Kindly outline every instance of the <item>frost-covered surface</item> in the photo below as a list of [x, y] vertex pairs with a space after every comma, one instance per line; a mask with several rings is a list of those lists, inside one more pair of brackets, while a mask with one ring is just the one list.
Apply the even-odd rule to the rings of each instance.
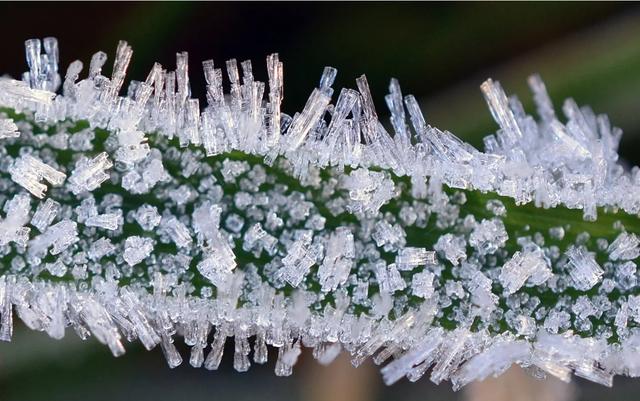
[[107, 54], [96, 53], [81, 80], [82, 62], [72, 62], [61, 80], [56, 40], [26, 41], [28, 68], [21, 81], [0, 78], [0, 104], [6, 111], [0, 122], [0, 264], [0, 339], [11, 339], [13, 312], [32, 328], [60, 339], [68, 326], [83, 338], [92, 335], [118, 355], [124, 354], [124, 341], [138, 339], [148, 349], [160, 345], [171, 367], [183, 362], [172, 341], [181, 337], [191, 348], [190, 365], [217, 369], [228, 336], [235, 342], [234, 367], [240, 371], [267, 360], [267, 344], [278, 349], [276, 375], [289, 375], [303, 347], [312, 347], [315, 358], [326, 365], [343, 349], [353, 354], [354, 366], [373, 356], [387, 383], [429, 375], [435, 383], [450, 379], [455, 388], [503, 371], [516, 362], [539, 376], [549, 374], [569, 381], [571, 372], [609, 386], [614, 374], [640, 375], [640, 298], [637, 294], [636, 263], [639, 255], [640, 169], [625, 171], [618, 162], [617, 149], [621, 132], [602, 117], [568, 99], [563, 106], [566, 123], [559, 121], [539, 77], [529, 79], [540, 119], [527, 115], [515, 97], [507, 98], [498, 82], [486, 81], [481, 88], [500, 130], [485, 139], [485, 153], [475, 149], [450, 133], [427, 125], [414, 96], [403, 97], [397, 81], [392, 79], [386, 101], [391, 113], [390, 132], [378, 118], [365, 76], [356, 80], [358, 90], [344, 89], [334, 96], [335, 69], [326, 68], [303, 110], [290, 116], [279, 111], [283, 95], [283, 69], [277, 55], [267, 57], [268, 85], [253, 79], [251, 62], [226, 62], [230, 94], [223, 93], [223, 73], [210, 60], [202, 63], [208, 87], [206, 107], [190, 97], [187, 53], [177, 54], [176, 71], [168, 72], [156, 63], [145, 82], [131, 81], [125, 97], [119, 97], [133, 50], [121, 41], [110, 79], [101, 73]]

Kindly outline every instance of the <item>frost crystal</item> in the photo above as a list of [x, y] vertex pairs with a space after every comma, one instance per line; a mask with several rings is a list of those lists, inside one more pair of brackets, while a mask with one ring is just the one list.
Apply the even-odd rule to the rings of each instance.
[[413, 276], [411, 288], [414, 295], [420, 297], [425, 298], [429, 298], [434, 292], [434, 284], [433, 284], [435, 276], [433, 273], [425, 271], [425, 272], [418, 273]]
[[16, 138], [20, 136], [17, 125], [15, 124], [13, 119], [0, 119], [0, 139], [7, 138]]
[[133, 217], [143, 230], [150, 231], [160, 223], [161, 217], [156, 207], [146, 204], [144, 204], [137, 209], [133, 214]]
[[491, 254], [504, 245], [504, 244], [508, 238], [504, 225], [500, 220], [493, 219], [491, 220], [484, 220], [475, 227], [469, 238], [469, 244], [477, 250], [481, 255]]
[[75, 195], [87, 191], [91, 191], [99, 187], [101, 183], [109, 179], [109, 175], [105, 171], [113, 166], [105, 151], [92, 159], [82, 158], [78, 161], [68, 180], [71, 190]]
[[461, 260], [465, 260], [467, 256], [465, 239], [461, 236], [455, 236], [451, 234], [445, 234], [440, 237], [434, 246], [435, 250], [443, 254], [446, 259], [450, 261], [453, 265], [457, 265]]
[[102, 257], [110, 255], [116, 248], [109, 239], [102, 237], [91, 244], [88, 253], [89, 258], [95, 261], [100, 260]]
[[547, 281], [553, 275], [541, 251], [538, 249], [534, 251], [515, 252], [512, 258], [503, 265], [500, 274], [500, 281], [504, 288], [507, 294], [512, 294], [522, 287], [527, 280], [536, 285], [540, 285]]
[[35, 196], [42, 199], [47, 189], [46, 185], [41, 183], [43, 180], [53, 185], [61, 185], [66, 178], [65, 174], [59, 171], [37, 159], [29, 155], [25, 155], [16, 161], [9, 170], [12, 180], [27, 190]]
[[375, 271], [376, 279], [381, 292], [389, 293], [406, 288], [406, 283], [402, 278], [395, 264], [388, 265], [383, 261], [376, 262]]
[[635, 234], [621, 233], [614, 242], [611, 243], [608, 248], [609, 258], [614, 261], [617, 260], [632, 260], [638, 258], [640, 255], [640, 240]]
[[325, 256], [323, 262], [319, 267], [318, 276], [323, 291], [334, 291], [340, 285], [345, 283], [353, 265], [353, 258], [355, 257], [354, 240], [353, 236], [348, 228], [340, 227], [334, 233], [327, 243]]
[[423, 248], [407, 247], [399, 250], [396, 259], [396, 264], [399, 270], [411, 270], [418, 266], [429, 264], [436, 264], [435, 252], [427, 250]]
[[378, 247], [384, 247], [385, 250], [397, 249], [405, 244], [405, 234], [402, 228], [398, 225], [392, 225], [385, 221], [380, 221], [376, 223], [372, 236]]
[[115, 230], [119, 227], [121, 218], [120, 214], [114, 213], [104, 213], [106, 214], [95, 215], [90, 217], [85, 220], [85, 225], [89, 227], [95, 227], [102, 228], [108, 230]]
[[46, 252], [49, 247], [52, 247], [51, 251], [51, 255], [58, 255], [79, 240], [77, 230], [77, 223], [68, 219], [65, 219], [57, 223], [48, 227], [45, 232], [37, 236], [30, 241], [30, 250], [36, 254], [41, 254], [42, 252]]
[[581, 247], [571, 247], [566, 253], [568, 257], [569, 273], [573, 281], [574, 288], [581, 290], [587, 290], [591, 288], [601, 280], [604, 274], [604, 270], [599, 266], [594, 257], [594, 256]]
[[230, 280], [232, 271], [236, 264], [232, 261], [226, 260], [223, 257], [217, 258], [213, 256], [205, 259], [197, 265], [198, 271], [214, 285], [217, 287], [224, 288], [228, 285], [228, 280]]
[[498, 376], [515, 363], [528, 361], [531, 350], [531, 346], [527, 341], [517, 340], [511, 336], [505, 335], [494, 339], [492, 344], [487, 347], [480, 353], [474, 356], [468, 361], [456, 372], [452, 378], [453, 386], [457, 389], [473, 381], [479, 380], [480, 381], [490, 376]]
[[379, 172], [374, 172], [363, 169], [357, 169], [351, 174], [344, 177], [343, 187], [349, 192], [349, 203], [347, 207], [352, 213], [357, 214], [361, 213], [366, 214], [377, 213], [381, 206], [394, 196], [394, 186], [393, 182], [385, 173]]
[[59, 212], [60, 208], [60, 203], [50, 198], [43, 202], [40, 202], [37, 207], [36, 210], [31, 219], [31, 225], [37, 228], [40, 232], [44, 232], [49, 226], [53, 221]]
[[182, 248], [188, 247], [191, 245], [192, 241], [191, 233], [186, 225], [173, 216], [168, 217], [163, 217], [160, 223], [159, 229], [161, 233], [166, 233], [170, 239], [174, 242], [177, 247]]
[[276, 251], [276, 247], [278, 242], [277, 238], [265, 231], [259, 222], [254, 225], [249, 229], [248, 229], [244, 237], [243, 250], [255, 250], [260, 254], [262, 250], [266, 251], [269, 255], [273, 255]]
[[124, 246], [124, 250], [123, 257], [127, 264], [131, 266], [141, 263], [142, 261], [150, 255], [153, 249], [153, 240], [149, 238], [141, 237], [137, 236], [133, 236], [126, 239]]
[[5, 204], [4, 210], [6, 214], [5, 218], [0, 220], [0, 245], [5, 245], [12, 242], [25, 246], [29, 238], [30, 228], [24, 226], [29, 220], [28, 218], [30, 210], [30, 199], [28, 195], [24, 194], [20, 194], [15, 196]]
[[305, 239], [299, 239], [291, 245], [287, 254], [282, 260], [283, 266], [280, 272], [281, 277], [294, 287], [297, 287], [308, 273], [311, 266], [315, 265], [315, 261], [311, 256], [305, 244]]

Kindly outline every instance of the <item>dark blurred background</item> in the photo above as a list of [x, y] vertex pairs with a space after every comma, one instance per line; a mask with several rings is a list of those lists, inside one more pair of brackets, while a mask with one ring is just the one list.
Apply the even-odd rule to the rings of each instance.
[[[229, 58], [253, 59], [256, 78], [266, 80], [265, 56], [277, 51], [284, 63], [285, 90], [284, 111], [290, 114], [301, 109], [326, 64], [338, 68], [337, 87], [354, 87], [356, 76], [367, 74], [380, 116], [385, 116], [384, 97], [390, 77], [399, 78], [405, 94], [411, 93], [421, 100], [428, 121], [480, 147], [483, 136], [495, 129], [478, 88], [488, 76], [501, 81], [508, 93], [516, 93], [532, 112], [526, 77], [533, 72], [541, 73], [558, 111], [565, 97], [574, 97], [580, 105], [590, 104], [596, 112], [608, 114], [614, 124], [625, 130], [620, 154], [631, 164], [640, 164], [640, 7], [627, 3], [170, 3], [118, 3], [0, 3], [0, 71], [18, 78], [25, 69], [23, 42], [28, 38], [54, 36], [60, 40], [62, 76], [71, 60], [81, 59], [87, 68], [91, 55], [99, 49], [109, 53], [108, 74], [118, 40], [127, 40], [135, 50], [128, 77], [143, 80], [155, 60], [173, 70], [177, 51], [189, 51], [191, 63], [190, 76], [194, 95], [204, 99], [204, 87], [200, 62], [211, 57], [220, 66]], [[13, 344], [0, 344], [0, 400], [257, 400], [305, 399], [314, 400], [428, 400], [433, 399], [504, 400], [635, 400], [640, 382], [616, 378], [613, 391], [578, 380], [571, 387], [551, 381], [534, 383], [514, 372], [501, 380], [487, 382], [460, 393], [452, 393], [449, 384], [434, 386], [426, 379], [414, 384], [403, 382], [392, 387], [384, 387], [375, 368], [350, 369], [344, 359], [328, 367], [320, 367], [305, 353], [291, 378], [275, 378], [272, 364], [252, 367], [249, 373], [234, 373], [231, 366], [233, 349], [231, 340], [219, 372], [190, 369], [186, 349], [182, 348], [185, 364], [172, 372], [165, 364], [160, 351], [144, 352], [138, 344], [129, 344], [127, 356], [115, 359], [93, 341], [84, 344], [69, 334], [67, 339], [58, 342], [18, 326]]]

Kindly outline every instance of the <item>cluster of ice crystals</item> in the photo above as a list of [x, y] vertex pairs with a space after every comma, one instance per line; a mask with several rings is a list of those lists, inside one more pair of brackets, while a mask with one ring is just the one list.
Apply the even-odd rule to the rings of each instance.
[[59, 212], [61, 204], [56, 201], [50, 198], [49, 198], [44, 201], [39, 203], [31, 219], [30, 224], [35, 227], [41, 232], [44, 232], [47, 228], [53, 221]]
[[469, 244], [473, 247], [482, 255], [492, 254], [502, 247], [508, 238], [508, 236], [502, 221], [497, 219], [492, 219], [490, 220], [483, 220], [475, 226], [469, 238]]
[[[258, 253], [258, 255], [264, 250], [267, 254], [272, 255], [276, 252], [276, 247], [278, 243], [278, 239], [264, 230], [261, 223], [256, 223], [246, 231], [244, 238], [243, 249], [247, 251], [252, 250]], [[350, 256], [346, 255], [344, 256], [347, 258]], [[340, 257], [339, 253], [336, 257]]]
[[507, 335], [498, 336], [481, 352], [471, 358], [453, 375], [452, 380], [454, 388], [459, 388], [473, 381], [479, 380], [480, 381], [490, 376], [497, 376], [501, 374], [515, 363], [523, 363], [528, 361], [531, 353], [531, 345], [528, 341], [518, 340], [511, 335]]
[[331, 236], [326, 244], [325, 256], [322, 263], [319, 267], [318, 276], [323, 291], [334, 291], [341, 285], [345, 283], [354, 264], [355, 250], [354, 238], [350, 230], [345, 227], [339, 227]]
[[147, 231], [151, 231], [152, 229], [160, 224], [161, 218], [157, 208], [148, 204], [144, 204], [137, 209], [133, 212], [133, 216], [135, 220], [140, 226], [143, 230]]
[[193, 240], [189, 228], [174, 216], [170, 216], [166, 217], [162, 217], [158, 230], [159, 233], [166, 234], [175, 245], [180, 248], [186, 248], [190, 246]]
[[96, 227], [101, 228], [112, 231], [118, 229], [121, 223], [120, 222], [122, 219], [121, 215], [117, 213], [107, 213], [103, 214], [97, 214], [86, 219], [84, 224], [89, 227]]
[[[39, 39], [30, 39], [25, 42], [26, 58], [30, 70], [23, 75], [23, 81], [27, 82], [33, 88], [46, 90], [54, 93], [60, 85], [61, 81], [58, 71], [58, 63], [59, 59], [57, 38], [47, 37], [42, 41]], [[45, 53], [41, 54], [43, 44]]]
[[116, 248], [108, 238], [102, 237], [92, 243], [89, 248], [87, 254], [88, 257], [93, 260], [96, 261], [100, 260], [102, 257], [107, 256], [114, 252]]
[[[618, 160], [619, 129], [612, 127], [607, 118], [567, 100], [560, 121], [539, 76], [529, 78], [539, 118], [528, 115], [516, 97], [508, 97], [498, 82], [488, 80], [480, 87], [499, 130], [486, 138], [484, 152], [427, 123], [414, 96], [403, 96], [397, 80], [391, 80], [385, 101], [390, 111], [390, 132], [378, 117], [366, 77], [356, 78], [356, 89], [333, 89], [337, 71], [327, 66], [302, 111], [289, 115], [280, 110], [283, 97], [283, 65], [276, 53], [267, 57], [267, 82], [256, 81], [251, 61], [203, 62], [207, 106], [191, 96], [187, 53], [177, 53], [175, 72], [155, 63], [145, 81], [124, 82], [133, 51], [126, 42], [119, 42], [110, 78], [103, 74], [107, 53], [96, 52], [84, 74], [82, 62], [71, 62], [61, 83], [56, 39], [26, 41], [28, 70], [20, 81], [0, 77], [0, 105], [19, 114], [0, 115], [0, 252], [5, 263], [0, 279], [0, 340], [11, 340], [13, 309], [27, 326], [60, 339], [69, 326], [83, 339], [92, 336], [118, 355], [124, 353], [123, 339], [139, 339], [147, 350], [159, 346], [172, 368], [184, 361], [173, 341], [180, 335], [191, 348], [190, 365], [211, 370], [219, 368], [228, 337], [234, 337], [233, 366], [239, 371], [250, 369], [252, 351], [254, 363], [267, 363], [269, 345], [277, 348], [276, 375], [290, 375], [303, 347], [313, 347], [313, 357], [328, 365], [342, 349], [352, 353], [354, 366], [373, 356], [389, 385], [405, 377], [414, 382], [429, 372], [432, 381], [452, 380], [454, 388], [501, 373], [514, 363], [567, 381], [571, 372], [609, 386], [614, 373], [639, 376], [640, 296], [635, 295], [640, 247], [635, 219], [640, 211], [640, 169], [625, 170]], [[511, 210], [513, 203], [548, 208], [562, 206], [582, 210], [587, 228], [600, 212], [625, 211], [622, 221], [593, 238], [569, 224], [524, 221]]]
[[636, 234], [622, 233], [608, 246], [609, 258], [614, 261], [619, 260], [632, 260], [638, 258], [640, 255], [640, 240]]
[[570, 276], [573, 281], [573, 286], [579, 290], [589, 290], [601, 280], [604, 273], [604, 271], [597, 262], [592, 254], [585, 250], [585, 248], [573, 246], [567, 250], [568, 263], [567, 261]]
[[58, 255], [79, 240], [76, 222], [68, 219], [64, 219], [50, 226], [41, 234], [30, 240], [29, 251], [35, 255], [44, 256], [50, 247], [53, 247], [50, 251], [51, 255]]
[[396, 257], [396, 264], [399, 270], [411, 270], [418, 266], [429, 264], [435, 264], [436, 262], [435, 252], [426, 250], [425, 248], [406, 247], [399, 250]]
[[440, 236], [434, 246], [434, 250], [435, 250], [443, 254], [446, 259], [456, 266], [461, 260], [463, 261], [467, 258], [466, 241], [464, 237], [451, 234], [445, 234]]
[[402, 278], [395, 264], [391, 264], [387, 265], [384, 261], [378, 261], [375, 266], [375, 276], [381, 293], [388, 293], [403, 289], [406, 287], [406, 283]]
[[[201, 261], [197, 266], [198, 271], [214, 285], [217, 287], [226, 288], [229, 279], [231, 279], [231, 273], [236, 266], [233, 253], [226, 253], [222, 252], [217, 255], [212, 255]], [[228, 248], [224, 248], [226, 251]]]
[[315, 264], [315, 260], [308, 248], [308, 239], [302, 238], [291, 244], [286, 256], [282, 260], [283, 266], [279, 272], [282, 278], [294, 287], [297, 287], [302, 281], [308, 273], [311, 267]]
[[8, 119], [2, 118], [0, 121], [0, 139], [7, 138], [16, 138], [20, 136], [20, 132], [19, 132], [18, 128], [13, 119]]
[[378, 247], [382, 247], [386, 250], [396, 250], [403, 246], [404, 247], [406, 234], [400, 225], [392, 225], [384, 220], [376, 222], [372, 236]]
[[48, 187], [41, 181], [45, 181], [52, 185], [60, 185], [67, 179], [65, 174], [46, 164], [30, 155], [25, 155], [16, 160], [9, 170], [12, 180], [24, 188], [38, 198], [43, 198]]
[[91, 159], [81, 158], [77, 163], [68, 180], [68, 183], [72, 192], [76, 195], [86, 191], [91, 191], [97, 188], [111, 176], [105, 171], [113, 166], [106, 152], [103, 152]]
[[349, 175], [345, 176], [343, 184], [344, 188], [349, 191], [349, 202], [347, 207], [349, 211], [355, 214], [373, 214], [377, 213], [381, 206], [394, 196], [394, 186], [393, 182], [386, 173], [380, 172], [376, 172], [360, 168], [354, 171]]
[[123, 258], [128, 265], [132, 266], [140, 263], [151, 254], [154, 246], [152, 239], [138, 236], [132, 236], [127, 238], [124, 244]]
[[411, 286], [413, 295], [424, 298], [428, 298], [432, 296], [434, 292], [434, 282], [435, 274], [431, 272], [427, 271], [423, 271], [423, 272], [415, 274], [412, 279], [412, 283]]
[[29, 238], [30, 228], [25, 225], [29, 221], [29, 217], [31, 200], [29, 196], [25, 194], [19, 194], [14, 196], [11, 200], [7, 201], [3, 209], [5, 213], [5, 217], [0, 220], [0, 245], [5, 245], [12, 242], [25, 246]]
[[505, 290], [505, 294], [513, 294], [524, 285], [527, 280], [534, 285], [540, 285], [547, 281], [552, 275], [548, 262], [543, 255], [540, 249], [532, 251], [515, 252], [511, 259], [506, 262], [501, 269], [500, 275], [499, 279]]

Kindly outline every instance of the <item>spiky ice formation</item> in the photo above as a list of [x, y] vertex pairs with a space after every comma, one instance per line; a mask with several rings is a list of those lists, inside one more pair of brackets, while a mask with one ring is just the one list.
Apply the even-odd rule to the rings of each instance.
[[481, 88], [500, 130], [485, 139], [485, 153], [426, 123], [414, 96], [402, 96], [398, 82], [392, 79], [386, 101], [391, 113], [392, 135], [378, 118], [365, 76], [356, 79], [358, 90], [344, 89], [334, 96], [335, 69], [327, 67], [302, 111], [290, 116], [279, 111], [283, 95], [283, 69], [276, 53], [267, 58], [268, 84], [254, 80], [251, 62], [226, 62], [231, 93], [223, 93], [223, 73], [210, 60], [202, 63], [207, 84], [207, 107], [190, 97], [187, 53], [177, 54], [176, 71], [168, 72], [156, 63], [145, 81], [131, 81], [125, 97], [119, 96], [133, 50], [123, 41], [118, 46], [111, 79], [101, 74], [107, 55], [99, 51], [92, 58], [86, 79], [78, 80], [84, 66], [79, 60], [70, 64], [63, 81], [58, 74], [58, 45], [53, 39], [26, 41], [28, 69], [22, 81], [0, 78], [0, 106], [5, 107], [0, 126], [0, 201], [4, 206], [0, 222], [0, 339], [11, 340], [13, 311], [30, 327], [60, 339], [69, 326], [82, 338], [93, 336], [118, 355], [124, 353], [123, 339], [138, 339], [149, 350], [159, 344], [172, 368], [183, 361], [173, 342], [179, 335], [191, 348], [190, 365], [217, 369], [228, 337], [235, 338], [234, 367], [241, 372], [249, 369], [251, 352], [255, 363], [267, 362], [267, 344], [278, 348], [276, 375], [289, 375], [304, 345], [322, 363], [330, 363], [342, 348], [353, 355], [354, 366], [373, 356], [388, 384], [405, 377], [415, 381], [429, 371], [433, 382], [451, 380], [455, 388], [502, 372], [515, 362], [539, 375], [550, 374], [569, 381], [570, 372], [610, 386], [614, 374], [640, 375], [637, 359], [640, 355], [640, 298], [637, 294], [636, 262], [639, 255], [640, 170], [625, 171], [616, 159], [621, 132], [605, 118], [566, 100], [563, 109], [568, 122], [561, 123], [538, 76], [530, 79], [540, 118], [528, 116], [516, 97], [507, 98], [499, 83], [488, 80]]

